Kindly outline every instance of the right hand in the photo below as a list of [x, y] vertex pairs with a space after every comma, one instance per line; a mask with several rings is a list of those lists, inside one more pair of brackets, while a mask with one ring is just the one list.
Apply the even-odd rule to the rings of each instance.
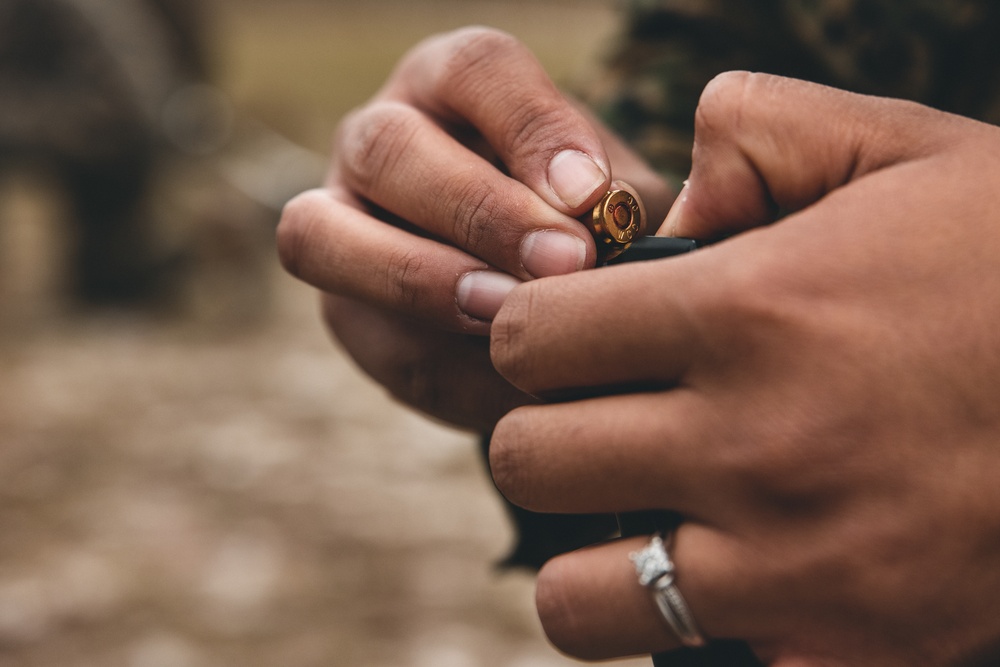
[[[670, 510], [684, 519], [673, 536], [677, 581], [707, 637], [743, 639], [765, 663], [777, 667], [1000, 665], [1000, 381], [1000, 190], [1000, 128], [897, 100], [869, 97], [762, 74], [730, 73], [717, 77], [702, 95], [696, 118], [694, 165], [687, 186], [664, 227], [682, 236], [727, 239], [684, 257], [619, 266], [526, 284], [513, 292], [495, 321], [492, 338], [495, 366], [528, 393], [582, 398], [515, 409], [498, 423], [489, 451], [497, 489], [526, 510], [570, 514]], [[543, 628], [556, 645], [575, 656], [601, 660], [678, 646], [626, 555], [643, 541], [623, 540], [553, 558], [539, 574], [537, 600]], [[625, 300], [617, 298], [628, 283], [648, 285]]]
[[488, 431], [506, 411], [532, 400], [501, 378], [491, 366], [485, 333], [508, 292], [524, 280], [573, 272], [594, 265], [596, 252], [592, 237], [575, 218], [594, 205], [615, 177], [629, 180], [641, 193], [651, 214], [665, 213], [673, 199], [668, 186], [605, 129], [561, 93], [529, 51], [511, 36], [485, 28], [467, 28], [426, 40], [407, 54], [378, 94], [343, 120], [336, 136], [330, 174], [324, 188], [306, 193], [288, 203], [278, 229], [278, 250], [287, 271], [324, 291], [324, 317], [334, 334], [363, 369], [405, 403], [458, 426]]

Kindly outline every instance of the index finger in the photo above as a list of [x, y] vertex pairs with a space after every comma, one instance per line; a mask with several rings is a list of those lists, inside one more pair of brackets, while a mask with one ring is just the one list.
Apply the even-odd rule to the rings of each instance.
[[911, 102], [864, 96], [803, 81], [763, 74], [730, 71], [715, 78], [702, 93], [695, 119], [695, 143], [691, 176], [660, 231], [670, 235], [710, 238], [728, 235], [773, 221], [780, 211], [794, 212], [805, 208], [841, 186], [884, 168], [932, 153], [938, 147], [957, 140], [947, 129], [946, 115]]
[[[707, 300], [704, 277], [699, 280], [698, 272], [715, 271], [703, 260], [717, 248], [708, 248], [691, 255], [653, 262], [627, 264], [538, 280], [517, 286], [507, 297], [491, 327], [491, 354], [496, 369], [513, 384], [528, 393], [539, 394], [569, 389], [602, 388], [621, 385], [668, 386], [682, 376], [699, 355], [703, 341], [692, 318], [694, 314], [691, 304]], [[645, 289], [651, 282], [669, 285], [666, 289]]]
[[530, 51], [514, 37], [496, 30], [473, 27], [429, 39], [413, 50], [381, 93], [383, 97], [404, 101], [447, 123], [470, 124], [483, 136], [515, 179], [524, 183], [550, 205], [564, 213], [575, 216], [592, 206], [608, 188], [612, 177], [608, 156], [595, 128], [556, 86]]

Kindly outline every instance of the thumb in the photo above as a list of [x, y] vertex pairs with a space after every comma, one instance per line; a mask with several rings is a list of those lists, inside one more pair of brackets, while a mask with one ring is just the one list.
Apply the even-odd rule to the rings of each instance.
[[692, 173], [661, 228], [660, 234], [708, 239], [717, 238], [774, 221], [779, 214], [801, 210], [837, 188], [868, 173], [933, 152], [944, 138], [928, 128], [940, 126], [942, 114], [909, 102], [860, 95], [797, 80], [762, 74], [731, 72], [717, 76], [704, 90], [696, 114]]

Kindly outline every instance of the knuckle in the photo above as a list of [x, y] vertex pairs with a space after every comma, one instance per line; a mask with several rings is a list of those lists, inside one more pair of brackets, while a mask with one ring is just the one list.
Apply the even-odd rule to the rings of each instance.
[[506, 380], [523, 391], [530, 391], [532, 362], [529, 347], [525, 344], [524, 333], [530, 329], [530, 323], [537, 295], [537, 287], [535, 282], [531, 281], [518, 286], [509, 294], [491, 326], [490, 354], [495, 368]]
[[541, 624], [546, 635], [555, 647], [569, 655], [585, 659], [600, 657], [587, 642], [593, 635], [582, 621], [572, 595], [575, 583], [569, 556], [559, 556], [547, 562], [538, 573], [536, 585], [536, 607]]
[[[582, 117], [568, 103], [544, 72], [531, 50], [517, 38], [507, 33], [491, 29], [475, 27], [457, 32], [438, 84], [454, 92], [449, 97], [469, 100], [488, 100], [491, 108], [503, 111], [496, 116], [503, 119], [503, 126], [497, 128], [498, 151], [514, 162], [528, 161], [539, 154], [546, 154], [554, 147], [579, 144]], [[515, 79], [510, 76], [511, 70], [523, 74]]]
[[801, 82], [794, 81], [765, 73], [741, 71], [730, 71], [718, 75], [707, 84], [700, 98], [695, 118], [696, 134], [710, 132], [721, 134], [739, 132], [745, 119], [754, 117], [754, 110], [759, 111], [761, 106], [768, 103], [770, 98], [786, 96], [788, 86], [801, 86]]
[[564, 141], [572, 138], [565, 136], [565, 119], [569, 110], [550, 82], [552, 95], [521, 95], [507, 87], [497, 88], [495, 72], [535, 62], [534, 56], [524, 44], [509, 34], [489, 29], [473, 28], [463, 33], [449, 57], [441, 83], [461, 92], [463, 96], [472, 99], [489, 94], [500, 104], [504, 104], [505, 126], [500, 138], [506, 153], [516, 157], [537, 151], [537, 147], [557, 140]]
[[478, 180], [466, 181], [455, 186], [455, 192], [451, 223], [453, 240], [461, 247], [470, 250], [481, 250], [507, 226], [500, 224], [508, 207], [506, 199], [501, 192], [490, 184]]
[[719, 74], [706, 85], [699, 100], [695, 116], [696, 134], [701, 135], [725, 131], [737, 124], [741, 115], [751, 74], [747, 72], [738, 71]]
[[441, 84], [447, 86], [473, 85], [478, 88], [487, 83], [482, 76], [483, 72], [496, 66], [496, 62], [506, 60], [509, 55], [526, 52], [526, 48], [519, 40], [510, 34], [496, 29], [479, 26], [472, 26], [457, 30], [450, 34], [451, 47], [444, 62]]
[[276, 245], [281, 264], [291, 275], [301, 277], [306, 267], [308, 250], [318, 232], [319, 223], [329, 214], [330, 200], [322, 190], [311, 190], [295, 197], [285, 204], [276, 231]]
[[375, 184], [382, 183], [390, 178], [407, 152], [408, 147], [421, 131], [421, 121], [419, 113], [411, 107], [400, 102], [384, 101], [374, 103], [353, 113], [342, 127], [340, 142], [340, 160], [346, 180], [354, 187], [364, 192], [370, 191]]
[[565, 123], [568, 109], [553, 99], [538, 98], [529, 103], [512, 110], [503, 140], [507, 152], [516, 159], [522, 159], [527, 156], [538, 152], [540, 146], [560, 146], [569, 142], [571, 138], [565, 135]]
[[532, 506], [532, 495], [526, 471], [532, 467], [526, 459], [530, 455], [531, 449], [526, 443], [528, 412], [524, 409], [515, 409], [503, 417], [497, 424], [490, 443], [489, 454], [490, 472], [497, 488], [510, 502], [530, 510]]
[[412, 249], [402, 249], [397, 251], [389, 253], [383, 266], [380, 281], [383, 287], [382, 292], [390, 305], [397, 307], [403, 307], [413, 311], [419, 310], [422, 291], [420, 284], [420, 278], [424, 264], [425, 258]]

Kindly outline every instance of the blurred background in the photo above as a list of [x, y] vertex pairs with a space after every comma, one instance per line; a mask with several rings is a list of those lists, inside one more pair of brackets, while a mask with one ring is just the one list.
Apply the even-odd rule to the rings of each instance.
[[371, 96], [403, 52], [426, 35], [474, 22], [515, 32], [533, 48], [557, 81], [570, 88], [585, 80], [617, 27], [612, 1], [336, 0], [1, 0], [0, 5], [0, 666], [204, 667], [218, 665], [500, 666], [541, 667], [574, 664], [547, 646], [534, 616], [532, 575], [494, 569], [511, 545], [510, 528], [469, 435], [448, 430], [395, 406], [351, 365], [323, 333], [313, 291], [283, 275], [275, 260], [273, 232], [282, 202], [299, 190], [319, 184], [330, 135], [342, 114]]

